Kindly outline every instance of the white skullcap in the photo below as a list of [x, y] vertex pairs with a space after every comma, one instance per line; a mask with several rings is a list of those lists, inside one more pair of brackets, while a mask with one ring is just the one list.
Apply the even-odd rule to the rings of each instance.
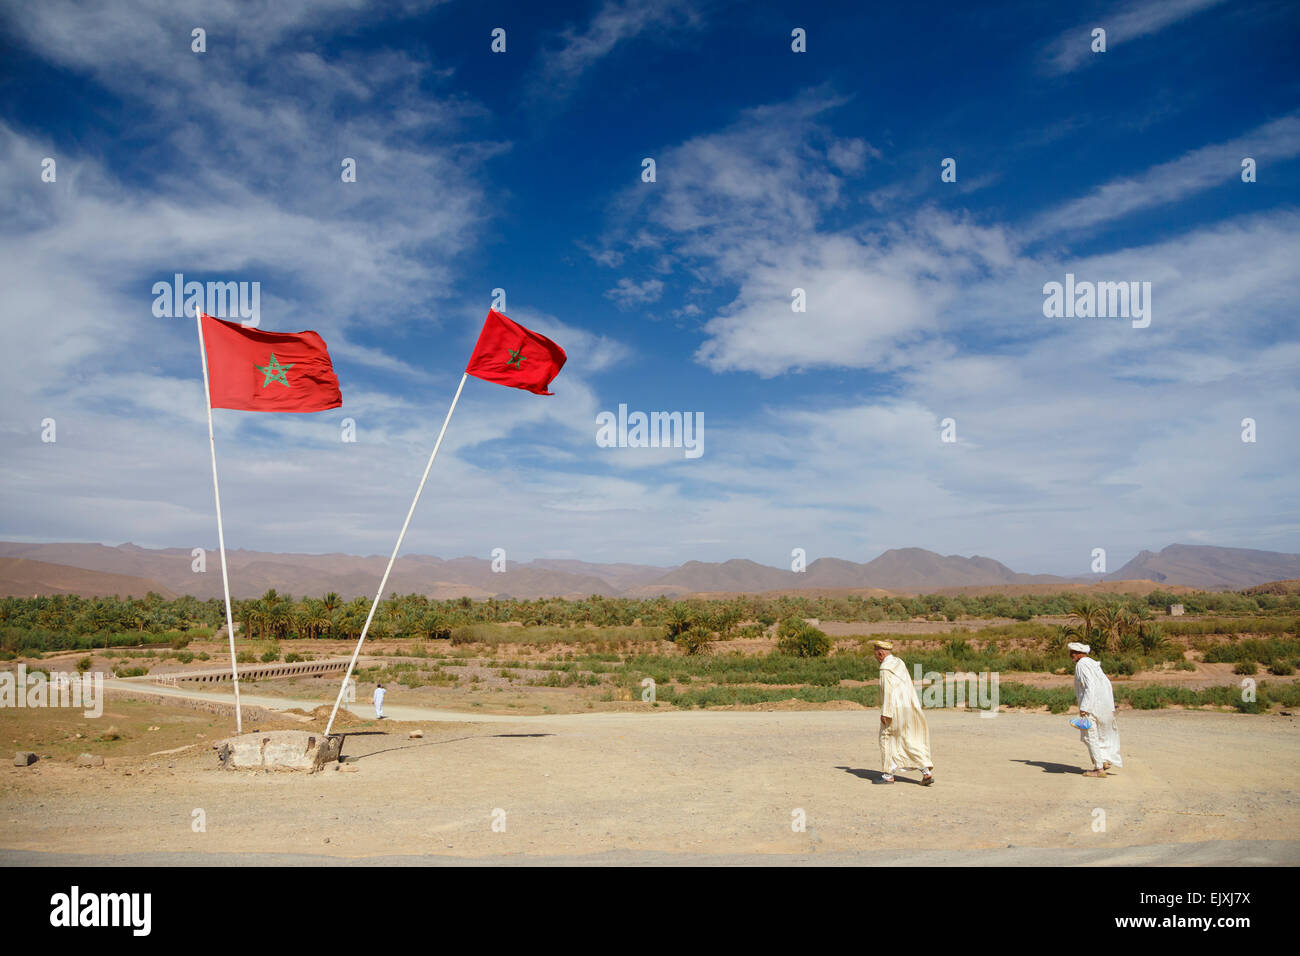
[[1068, 644], [1068, 651], [1077, 652], [1085, 654], [1090, 654], [1090, 646], [1079, 642], [1072, 642]]

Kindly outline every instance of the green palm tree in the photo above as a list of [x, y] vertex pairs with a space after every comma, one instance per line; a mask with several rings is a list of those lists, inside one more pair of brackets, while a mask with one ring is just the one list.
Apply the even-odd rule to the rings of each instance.
[[304, 602], [304, 610], [303, 614], [305, 627], [313, 638], [328, 630], [331, 623], [331, 611], [325, 600], [309, 599]]
[[1122, 611], [1115, 605], [1106, 605], [1098, 611], [1096, 623], [1096, 634], [1094, 642], [1096, 650], [1104, 650], [1118, 642], [1122, 626]]
[[1093, 602], [1085, 598], [1075, 601], [1068, 612], [1079, 620], [1080, 635], [1085, 643], [1090, 643], [1101, 608]]
[[667, 610], [665, 622], [667, 640], [675, 640], [695, 623], [695, 616], [692, 610], [686, 605], [682, 603], [673, 603]]

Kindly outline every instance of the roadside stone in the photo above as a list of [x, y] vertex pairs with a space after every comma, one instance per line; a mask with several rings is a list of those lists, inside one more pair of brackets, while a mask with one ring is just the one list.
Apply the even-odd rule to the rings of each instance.
[[409, 732], [408, 737], [410, 739], [418, 739], [423, 737], [423, 730], [417, 729]]
[[86, 753], [81, 753], [76, 760], [76, 765], [83, 767], [99, 767], [105, 765], [105, 760], [103, 756]]
[[15, 754], [13, 762], [14, 766], [25, 767], [35, 763], [38, 758], [36, 754], [32, 752], [20, 751]]
[[268, 773], [273, 770], [314, 772], [323, 768], [325, 764], [338, 759], [343, 737], [336, 736], [325, 738], [318, 734], [304, 731], [285, 730], [248, 733], [219, 741], [213, 745], [222, 769], [262, 771]]

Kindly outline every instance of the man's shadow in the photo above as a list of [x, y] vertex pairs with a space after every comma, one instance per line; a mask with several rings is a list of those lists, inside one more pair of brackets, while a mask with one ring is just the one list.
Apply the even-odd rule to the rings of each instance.
[[[838, 766], [834, 769], [840, 769], [861, 779], [869, 780], [873, 785], [887, 785], [883, 778], [883, 774], [881, 771], [848, 767], [844, 766]], [[921, 786], [921, 781], [895, 774], [895, 781], [901, 783], [909, 783]]]
[[1084, 771], [1079, 767], [1044, 761], [1022, 760], [1013, 759], [1012, 762], [1018, 762], [1031, 766], [1040, 767], [1046, 773], [1068, 773], [1082, 775]]

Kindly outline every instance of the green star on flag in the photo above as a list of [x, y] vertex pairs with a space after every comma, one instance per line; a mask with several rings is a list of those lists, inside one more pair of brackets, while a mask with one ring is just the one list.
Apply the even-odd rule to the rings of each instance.
[[[208, 372], [208, 393], [211, 407], [246, 411], [307, 413], [341, 407], [342, 400], [337, 379], [324, 340], [314, 331], [291, 333], [268, 332], [201, 313], [199, 320]], [[284, 387], [270, 387], [273, 381]]]
[[266, 376], [262, 385], [263, 389], [273, 381], [278, 381], [287, 387], [289, 386], [286, 375], [287, 370], [293, 368], [293, 363], [282, 365], [277, 359], [274, 353], [271, 353], [268, 366], [254, 366]]
[[563, 350], [551, 340], [522, 326], [493, 309], [488, 314], [466, 369], [466, 374], [491, 382], [544, 395], [553, 394], [548, 387], [568, 359]]

